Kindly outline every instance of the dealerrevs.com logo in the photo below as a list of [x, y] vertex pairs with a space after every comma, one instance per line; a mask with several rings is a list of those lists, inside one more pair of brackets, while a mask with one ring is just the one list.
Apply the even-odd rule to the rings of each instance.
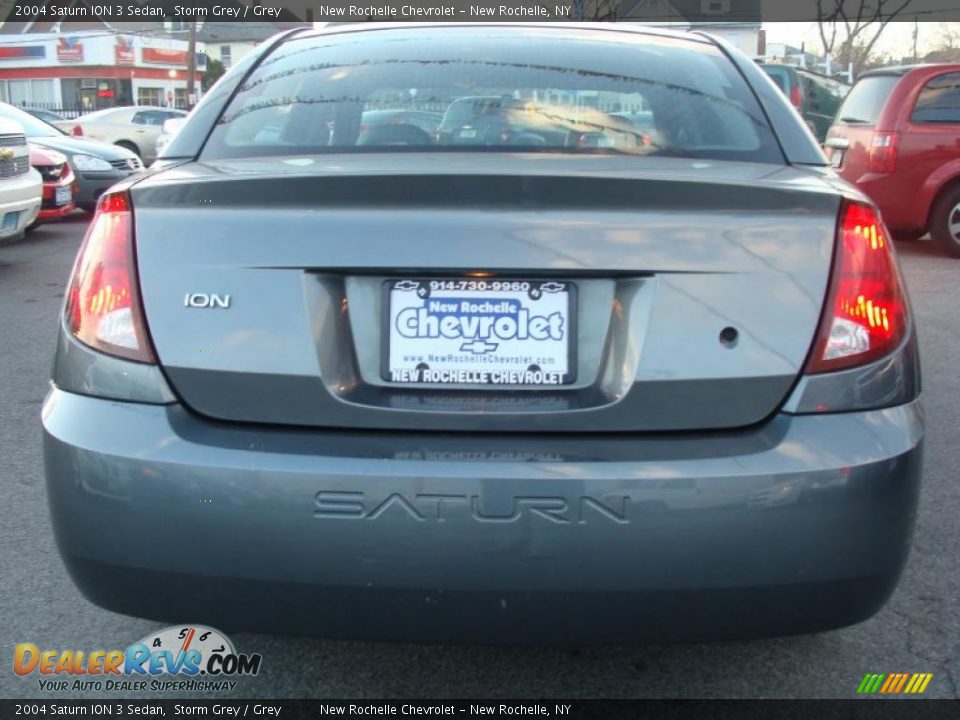
[[13, 668], [17, 676], [37, 678], [39, 691], [58, 692], [93, 690], [129, 692], [156, 691], [231, 691], [237, 684], [236, 677], [258, 675], [262, 660], [261, 654], [238, 654], [230, 638], [210, 627], [194, 626], [172, 626], [147, 636], [123, 650], [75, 650], [43, 649], [32, 643], [21, 643], [15, 646]]

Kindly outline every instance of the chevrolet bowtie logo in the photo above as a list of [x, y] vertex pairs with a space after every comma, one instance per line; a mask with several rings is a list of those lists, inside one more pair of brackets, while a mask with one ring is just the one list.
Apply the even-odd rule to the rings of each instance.
[[496, 350], [498, 347], [498, 343], [489, 343], [483, 340], [478, 339], [468, 343], [461, 344], [460, 349], [461, 352], [470, 352], [474, 354], [484, 354]]
[[9, 148], [0, 148], [0, 161], [4, 161], [9, 160], [14, 157], [14, 151]]

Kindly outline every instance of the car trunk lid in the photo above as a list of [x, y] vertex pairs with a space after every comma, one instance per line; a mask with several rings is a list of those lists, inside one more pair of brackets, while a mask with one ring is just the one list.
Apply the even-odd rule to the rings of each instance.
[[[826, 292], [840, 196], [813, 171], [761, 164], [647, 158], [405, 153], [403, 164], [390, 154], [219, 161], [172, 168], [133, 186], [137, 255], [145, 312], [160, 363], [182, 401], [199, 413], [223, 420], [313, 426], [453, 431], [664, 431], [742, 427], [762, 420], [778, 409], [796, 380], [811, 346]], [[390, 290], [400, 281], [479, 278], [571, 287], [569, 385], [529, 387], [392, 382], [384, 370]]]

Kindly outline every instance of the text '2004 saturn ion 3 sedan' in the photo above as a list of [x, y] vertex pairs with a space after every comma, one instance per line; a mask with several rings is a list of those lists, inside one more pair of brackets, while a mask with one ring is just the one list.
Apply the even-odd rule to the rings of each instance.
[[[773, 84], [748, 58], [709, 37], [649, 30], [571, 26], [377, 26], [289, 32], [248, 55], [209, 92], [148, 175], [127, 181], [102, 198], [69, 283], [51, 391], [43, 409], [46, 474], [56, 538], [71, 575], [90, 601], [139, 616], [330, 636], [460, 642], [627, 642], [761, 636], [832, 629], [868, 618], [889, 598], [907, 557], [918, 494], [923, 430], [916, 341], [907, 299], [887, 231], [870, 200], [831, 173], [814, 139]], [[442, 135], [403, 122], [362, 127], [363, 113], [382, 110], [443, 113], [458, 110]]]

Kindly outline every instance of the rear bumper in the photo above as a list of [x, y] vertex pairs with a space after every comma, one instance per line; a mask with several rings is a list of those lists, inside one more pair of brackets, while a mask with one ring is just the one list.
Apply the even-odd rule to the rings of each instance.
[[54, 527], [61, 553], [78, 586], [93, 602], [116, 611], [166, 620], [204, 622], [234, 630], [284, 631], [337, 637], [466, 642], [624, 642], [729, 638], [809, 632], [852, 624], [877, 612], [892, 591], [907, 556], [918, 496], [923, 430], [920, 403], [869, 412], [815, 416], [779, 416], [758, 430], [710, 435], [572, 437], [484, 436], [254, 429], [199, 420], [181, 408], [100, 400], [53, 390], [43, 410], [46, 475]]
[[42, 182], [39, 173], [32, 169], [28, 173], [15, 180], [4, 181], [0, 187], [0, 223], [2, 223], [8, 213], [18, 213], [16, 224], [0, 228], [0, 238], [4, 238], [18, 235], [35, 220], [41, 204]]
[[[71, 177], [69, 182], [63, 182], [55, 184], [45, 184], [43, 190], [43, 197], [40, 209], [37, 216], [37, 222], [47, 222], [60, 219], [72, 213], [76, 208], [74, 188], [75, 180]], [[56, 202], [56, 190], [63, 187], [71, 187], [71, 195], [70, 202], [59, 206]]]

